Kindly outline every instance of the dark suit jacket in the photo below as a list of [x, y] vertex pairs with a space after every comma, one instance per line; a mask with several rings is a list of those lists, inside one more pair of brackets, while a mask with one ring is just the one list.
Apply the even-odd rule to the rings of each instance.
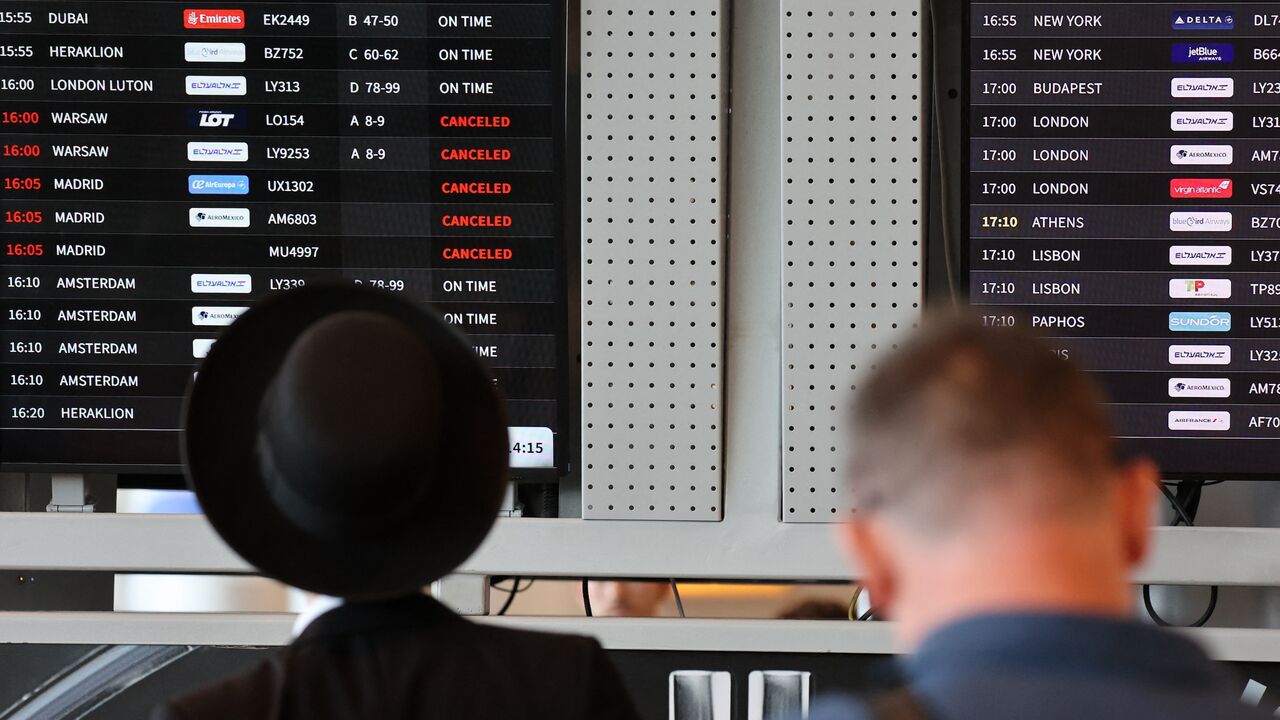
[[632, 720], [639, 718], [617, 673], [600, 646], [589, 638], [515, 631], [468, 622], [426, 595], [392, 601], [348, 604], [322, 615], [278, 656], [237, 677], [186, 695], [156, 710], [152, 720], [319, 720], [330, 718], [469, 720], [499, 719]]

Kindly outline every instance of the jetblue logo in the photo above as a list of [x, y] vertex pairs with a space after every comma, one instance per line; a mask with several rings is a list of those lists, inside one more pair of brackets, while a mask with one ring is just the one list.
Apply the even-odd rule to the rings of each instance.
[[191, 175], [188, 179], [188, 190], [191, 195], [245, 195], [249, 193], [249, 177], [244, 175]]
[[1174, 44], [1172, 52], [1172, 62], [1176, 64], [1227, 63], [1234, 63], [1234, 48], [1232, 44]]
[[1174, 312], [1169, 314], [1168, 321], [1169, 330], [1175, 332], [1230, 332], [1232, 327], [1232, 317], [1230, 313], [1222, 312]]
[[243, 129], [247, 127], [247, 113], [242, 110], [234, 110], [214, 109], [208, 110], [203, 109], [187, 111], [188, 127], [206, 129]]
[[1235, 29], [1235, 18], [1233, 13], [1229, 11], [1189, 11], [1175, 13], [1171, 22], [1173, 30], [1217, 30], [1228, 31]]

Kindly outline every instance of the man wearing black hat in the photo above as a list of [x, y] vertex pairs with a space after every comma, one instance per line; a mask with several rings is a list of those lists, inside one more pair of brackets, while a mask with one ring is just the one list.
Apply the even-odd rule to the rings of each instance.
[[478, 547], [496, 518], [507, 480], [506, 424], [502, 405], [484, 368], [459, 336], [424, 310], [390, 296], [349, 285], [298, 290], [260, 303], [235, 322], [210, 350], [187, 400], [184, 446], [187, 475], [211, 524], [225, 541], [264, 574], [308, 591], [344, 599], [338, 607], [320, 616], [281, 654], [238, 677], [185, 696], [157, 710], [155, 718], [169, 720], [280, 718], [504, 718], [636, 718], [618, 675], [597, 643], [585, 638], [519, 632], [467, 622], [420, 590], [456, 567]]

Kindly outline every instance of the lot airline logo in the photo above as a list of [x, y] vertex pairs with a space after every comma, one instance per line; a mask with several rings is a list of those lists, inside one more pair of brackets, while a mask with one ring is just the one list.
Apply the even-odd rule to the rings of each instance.
[[183, 11], [183, 23], [185, 29], [208, 30], [241, 30], [245, 28], [245, 11], [238, 9], [188, 9]]
[[1170, 197], [1178, 199], [1228, 199], [1233, 197], [1233, 181], [1229, 179], [1218, 178], [1212, 179], [1184, 178], [1178, 178], [1170, 180]]

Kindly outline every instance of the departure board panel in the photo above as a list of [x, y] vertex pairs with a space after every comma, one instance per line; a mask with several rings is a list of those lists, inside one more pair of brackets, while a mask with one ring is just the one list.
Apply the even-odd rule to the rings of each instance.
[[1051, 338], [1057, 350], [1095, 373], [1110, 395], [1116, 429], [1128, 450], [1152, 455], [1170, 477], [1247, 477], [1274, 474], [1280, 451], [1280, 130], [1280, 7], [1276, 3], [1162, 2], [973, 2], [967, 6], [966, 167], [963, 178], [967, 219], [962, 255], [970, 300], [991, 325], [1026, 324]]
[[179, 464], [177, 435], [183, 392], [219, 332], [256, 300], [301, 286], [342, 280], [384, 290], [427, 305], [467, 336], [509, 401], [512, 467], [537, 475], [565, 468], [569, 387], [567, 192], [576, 192], [576, 171], [566, 169], [566, 0], [483, 2], [68, 2], [8, 0], [0, 5], [0, 126], [3, 288], [0, 459], [6, 469], [172, 472]]

